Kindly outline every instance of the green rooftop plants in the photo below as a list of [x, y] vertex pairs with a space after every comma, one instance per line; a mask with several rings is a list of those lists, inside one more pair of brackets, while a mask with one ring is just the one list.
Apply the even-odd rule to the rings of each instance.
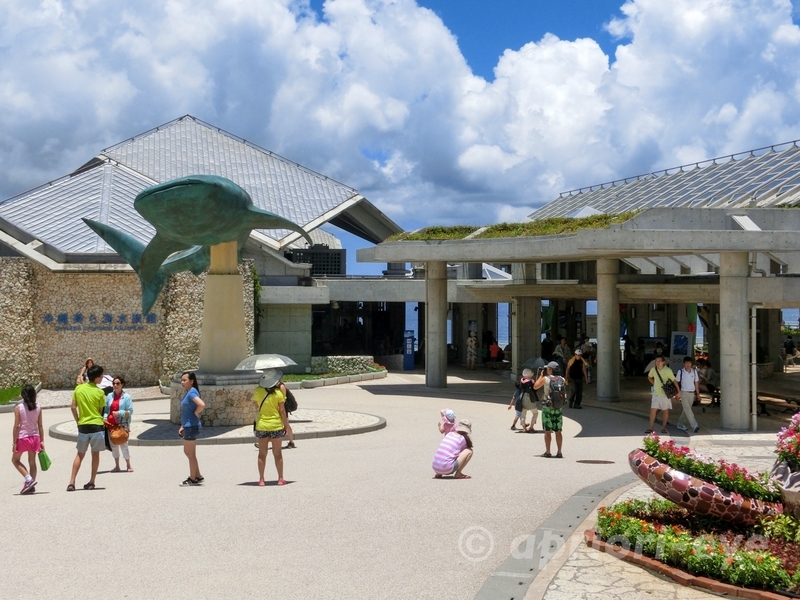
[[[519, 223], [503, 223], [489, 226], [471, 239], [484, 239], [541, 236], [573, 233], [581, 229], [604, 229], [614, 224], [625, 223], [640, 211], [630, 211], [625, 213], [595, 215], [582, 218], [575, 218], [557, 217]], [[461, 240], [477, 232], [480, 227], [467, 225], [457, 226], [431, 226], [412, 232], [405, 232], [389, 237], [386, 242], [403, 241]]]

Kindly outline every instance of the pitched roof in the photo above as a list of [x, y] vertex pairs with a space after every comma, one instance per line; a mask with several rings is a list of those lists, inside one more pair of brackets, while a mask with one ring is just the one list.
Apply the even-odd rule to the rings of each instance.
[[800, 198], [800, 148], [795, 141], [673, 168], [662, 171], [628, 178], [565, 192], [528, 216], [535, 220], [553, 217], [572, 217], [583, 211], [592, 210], [611, 214], [646, 208], [766, 208], [796, 204]]
[[[310, 231], [329, 221], [371, 241], [378, 242], [401, 229], [352, 188], [188, 115], [106, 149], [70, 175], [0, 202], [0, 228], [20, 238], [38, 239], [62, 254], [115, 254], [80, 219], [86, 217], [118, 227], [144, 243], [154, 236], [154, 228], [133, 209], [133, 200], [142, 188], [192, 174], [207, 174], [227, 177], [248, 191], [256, 206], [291, 220]], [[277, 249], [292, 244], [299, 235], [285, 230], [259, 230], [253, 232], [253, 237]]]

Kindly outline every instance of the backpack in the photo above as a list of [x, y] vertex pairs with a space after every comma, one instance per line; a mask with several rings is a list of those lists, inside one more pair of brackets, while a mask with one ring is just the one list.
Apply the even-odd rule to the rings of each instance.
[[294, 396], [291, 391], [292, 390], [286, 389], [286, 397], [284, 405], [287, 415], [297, 410], [298, 408], [298, 404]]
[[524, 398], [523, 398], [526, 393], [529, 397], [529, 401], [528, 405], [534, 404], [538, 402], [538, 397], [534, 389], [533, 385], [534, 381], [532, 379], [524, 383], [521, 381], [517, 383], [517, 387], [519, 391], [520, 406], [525, 406]]
[[567, 400], [567, 393], [564, 377], [554, 375], [550, 377], [549, 387], [550, 393], [547, 403], [548, 408], [557, 409], [555, 410], [561, 409]]

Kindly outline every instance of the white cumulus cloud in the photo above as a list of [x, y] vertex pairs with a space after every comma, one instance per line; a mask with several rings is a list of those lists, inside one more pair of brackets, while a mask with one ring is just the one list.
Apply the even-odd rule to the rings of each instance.
[[520, 218], [562, 191], [800, 137], [800, 29], [793, 22], [790, 0], [620, 0], [619, 16], [605, 25], [618, 42], [614, 56], [607, 56], [593, 39], [562, 40], [551, 34], [503, 52], [489, 82], [471, 72], [447, 24], [412, 0], [326, 0], [322, 17], [304, 0], [142, 0], [125, 4], [86, 0], [7, 0], [0, 4], [0, 199], [72, 171], [104, 147], [188, 113], [349, 184], [409, 229], [432, 223], [487, 223]]

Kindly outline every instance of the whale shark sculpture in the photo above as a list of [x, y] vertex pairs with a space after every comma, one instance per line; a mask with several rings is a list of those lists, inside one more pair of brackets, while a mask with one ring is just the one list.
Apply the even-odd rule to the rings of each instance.
[[169, 275], [184, 271], [200, 274], [208, 267], [210, 260], [210, 246], [237, 240], [240, 250], [253, 229], [288, 229], [299, 233], [312, 245], [312, 240], [302, 228], [289, 220], [255, 207], [248, 193], [234, 182], [220, 176], [194, 175], [177, 179], [147, 188], [138, 194], [134, 201], [134, 207], [156, 230], [156, 234], [146, 246], [128, 234], [102, 223], [84, 218], [84, 222], [115, 250], [136, 271], [142, 286], [142, 311], [147, 314], [157, 299]]

